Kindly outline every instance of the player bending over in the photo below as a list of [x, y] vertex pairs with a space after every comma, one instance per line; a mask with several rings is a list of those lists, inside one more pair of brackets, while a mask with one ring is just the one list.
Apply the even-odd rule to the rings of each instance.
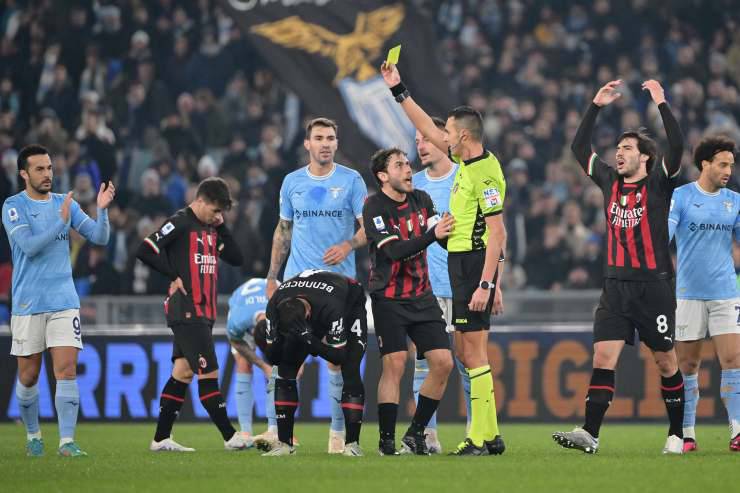
[[[319, 356], [341, 367], [343, 382], [341, 402], [346, 430], [343, 456], [363, 456], [359, 442], [364, 405], [364, 388], [360, 371], [360, 365], [367, 345], [367, 325], [364, 289], [359, 283], [342, 275], [326, 271], [308, 270], [282, 283], [270, 299], [267, 308], [267, 321], [264, 339], [264, 352], [270, 362], [279, 368], [275, 384], [275, 408], [277, 419], [279, 443], [263, 456], [279, 456], [295, 454], [293, 443], [294, 417], [298, 404], [297, 375], [307, 355]], [[256, 335], [257, 343], [262, 338]]]
[[[258, 438], [273, 441], [277, 439], [277, 428], [274, 413], [274, 380], [272, 367], [255, 353], [254, 328], [257, 324], [265, 323], [266, 317], [265, 313], [268, 299], [266, 293], [266, 279], [253, 278], [238, 287], [232, 294], [229, 300], [229, 310], [227, 320], [227, 335], [231, 345], [236, 367], [236, 387], [235, 392], [238, 417], [241, 432], [249, 442]], [[252, 366], [258, 366], [269, 380], [265, 409], [268, 420], [268, 431], [257, 437], [252, 437], [252, 422], [254, 399], [252, 385]], [[274, 440], [269, 440], [274, 436]]]

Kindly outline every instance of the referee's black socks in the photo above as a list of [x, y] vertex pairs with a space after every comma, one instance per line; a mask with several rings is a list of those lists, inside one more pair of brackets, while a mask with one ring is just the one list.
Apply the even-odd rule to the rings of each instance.
[[594, 367], [586, 399], [585, 422], [583, 429], [585, 430], [595, 438], [598, 438], [601, 425], [606, 412], [613, 398], [615, 387], [615, 371], [607, 369], [595, 368]]
[[226, 406], [218, 386], [218, 382], [217, 378], [198, 379], [199, 395], [201, 403], [208, 413], [213, 423], [217, 426], [225, 441], [230, 440], [236, 431], [229, 421], [226, 410]]
[[666, 408], [670, 425], [668, 434], [683, 438], [684, 400], [684, 384], [683, 377], [680, 371], [677, 371], [672, 377], [661, 377], [661, 392]]
[[183, 403], [188, 388], [188, 384], [177, 380], [171, 376], [166, 383], [160, 395], [160, 400], [159, 415], [154, 440], [158, 442], [170, 437], [174, 423], [178, 416]]

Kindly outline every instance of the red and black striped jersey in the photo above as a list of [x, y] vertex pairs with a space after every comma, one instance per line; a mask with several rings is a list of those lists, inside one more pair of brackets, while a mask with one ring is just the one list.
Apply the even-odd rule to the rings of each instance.
[[607, 233], [606, 244], [607, 248], [605, 274], [608, 278], [645, 281], [674, 278], [674, 270], [669, 248], [668, 217], [673, 190], [677, 186], [683, 143], [680, 129], [667, 104], [663, 102], [659, 107], [666, 129], [670, 149], [660, 161], [656, 160], [646, 177], [635, 183], [626, 183], [616, 170], [603, 161], [591, 149], [590, 141], [591, 131], [599, 107], [592, 104], [579, 127], [572, 148], [585, 172], [601, 189], [604, 195], [604, 209]]
[[165, 275], [171, 280], [181, 278], [188, 295], [177, 291], [165, 300], [165, 309], [168, 325], [182, 323], [204, 321], [214, 321], [217, 316], [217, 295], [218, 261], [220, 257], [233, 265], [241, 265], [242, 255], [230, 232], [226, 226], [222, 225], [216, 228], [201, 222], [190, 208], [186, 207], [167, 219], [159, 229], [144, 240], [137, 252], [137, 257], [151, 267]]
[[323, 270], [311, 269], [302, 272], [296, 276], [282, 282], [268, 302], [266, 309], [267, 327], [266, 340], [271, 345], [281, 330], [277, 306], [284, 300], [298, 297], [303, 298], [311, 305], [311, 313], [308, 320], [312, 334], [329, 346], [336, 348], [344, 347], [347, 343], [349, 332], [360, 330], [359, 326], [354, 326], [355, 320], [344, 320], [348, 308], [353, 306], [360, 299], [364, 300], [365, 295], [363, 287], [356, 281], [340, 274]]
[[434, 226], [439, 219], [432, 200], [428, 194], [420, 189], [407, 193], [404, 202], [397, 202], [381, 191], [368, 198], [363, 208], [363, 220], [370, 250], [371, 268], [369, 283], [369, 290], [372, 295], [379, 295], [390, 299], [413, 300], [432, 294], [426, 256], [426, 248], [435, 241]]

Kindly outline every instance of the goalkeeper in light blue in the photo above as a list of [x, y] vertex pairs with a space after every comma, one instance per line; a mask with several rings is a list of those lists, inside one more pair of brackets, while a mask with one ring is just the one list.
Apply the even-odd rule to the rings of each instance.
[[740, 452], [740, 307], [732, 252], [733, 240], [740, 241], [740, 194], [726, 188], [734, 167], [736, 148], [732, 140], [719, 135], [703, 138], [694, 151], [694, 162], [701, 172], [699, 180], [677, 188], [673, 193], [669, 217], [669, 233], [672, 238], [675, 234], [677, 249], [677, 281], [676, 348], [685, 387], [684, 438], [684, 453], [698, 450], [695, 428], [696, 412], [699, 396], [698, 375], [703, 340], [708, 334], [711, 338], [722, 369], [720, 386], [721, 396], [727, 410], [730, 428], [730, 451]]
[[79, 393], [76, 378], [78, 351], [83, 349], [79, 311], [80, 301], [73, 284], [69, 240], [70, 229], [74, 229], [86, 239], [97, 245], [106, 245], [110, 236], [107, 209], [116, 194], [112, 183], [102, 184], [97, 197], [97, 220], [92, 220], [73, 199], [72, 192], [61, 194], [51, 193], [53, 174], [52, 163], [47, 150], [39, 145], [29, 145], [20, 151], [17, 161], [19, 173], [25, 182], [25, 190], [8, 198], [3, 204], [2, 219], [11, 247], [13, 267], [12, 282], [12, 304], [10, 328], [12, 337], [11, 354], [17, 357], [18, 377], [15, 390], [21, 417], [27, 432], [26, 454], [30, 456], [43, 456], [43, 442], [39, 425], [39, 393], [37, 385], [44, 350], [48, 349], [51, 354], [56, 382], [55, 403], [58, 419], [60, 440], [58, 452], [60, 456], [77, 457], [88, 455], [75, 443], [74, 436], [79, 407]]
[[[227, 332], [236, 364], [236, 385], [235, 392], [238, 416], [241, 431], [252, 444], [255, 439], [261, 438], [269, 442], [277, 442], [277, 423], [274, 404], [274, 381], [273, 368], [257, 355], [253, 334], [254, 328], [261, 323], [266, 323], [265, 313], [268, 300], [266, 289], [266, 279], [253, 278], [244, 283], [234, 291], [229, 300], [229, 309], [227, 321]], [[254, 397], [252, 385], [253, 366], [260, 368], [269, 381], [268, 390], [265, 402], [265, 413], [268, 419], [268, 428], [266, 432], [256, 437], [253, 436], [252, 421], [254, 405]]]
[[[457, 167], [444, 152], [438, 149], [417, 131], [416, 136], [416, 147], [423, 169], [412, 176], [413, 188], [423, 190], [430, 195], [438, 213], [449, 212], [449, 201]], [[454, 327], [452, 323], [452, 292], [450, 284], [447, 263], [447, 251], [438, 244], [434, 243], [427, 248], [427, 258], [429, 274], [432, 290], [442, 310], [449, 333], [454, 333]], [[433, 455], [443, 452], [437, 433], [436, 411], [426, 426], [425, 435], [428, 449]], [[429, 371], [426, 359], [415, 359], [415, 369], [413, 383], [414, 396], [417, 401], [420, 389]], [[455, 356], [454, 361], [460, 375], [466, 404], [468, 425], [470, 421], [470, 377], [459, 359]], [[438, 128], [445, 130], [445, 122], [437, 117], [432, 119]]]

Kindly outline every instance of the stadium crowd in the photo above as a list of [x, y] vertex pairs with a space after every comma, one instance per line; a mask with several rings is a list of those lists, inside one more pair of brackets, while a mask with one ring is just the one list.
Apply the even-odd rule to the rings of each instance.
[[[284, 175], [305, 163], [302, 126], [309, 117], [298, 100], [273, 74], [238, 27], [212, 0], [146, 0], [67, 2], [6, 0], [0, 10], [0, 192], [2, 200], [18, 191], [17, 152], [26, 143], [40, 143], [49, 149], [55, 166], [54, 191], [74, 190], [76, 200], [93, 215], [99, 183], [113, 179], [119, 192], [110, 211], [111, 239], [107, 247], [96, 247], [74, 236], [71, 256], [79, 294], [162, 294], [167, 281], [134, 259], [135, 246], [192, 197], [195, 183], [213, 174], [226, 178], [238, 202], [227, 218], [246, 260], [242, 268], [221, 267], [218, 290], [226, 294], [250, 276], [264, 276], [269, 265], [270, 243], [278, 215], [278, 191]], [[649, 133], [664, 140], [659, 111], [639, 89], [643, 79], [660, 79], [686, 137], [683, 180], [696, 179], [697, 170], [691, 165], [690, 150], [705, 132], [721, 131], [740, 141], [740, 13], [729, 0], [679, 2], [674, 11], [645, 0], [546, 1], [530, 0], [415, 0], [434, 20], [439, 42], [437, 53], [457, 101], [483, 112], [487, 145], [503, 163], [507, 179], [508, 273], [506, 288], [561, 289], [597, 288], [601, 285], [604, 225], [602, 195], [579, 168], [569, 147], [583, 110], [601, 85], [618, 77], [626, 82], [621, 100], [603, 111], [593, 145], [610, 162], [618, 130], [649, 122]], [[11, 269], [7, 238], [0, 240], [0, 296], [8, 296]], [[346, 163], [367, 175], [367, 163]], [[362, 277], [368, 269], [367, 255], [360, 257]]]

